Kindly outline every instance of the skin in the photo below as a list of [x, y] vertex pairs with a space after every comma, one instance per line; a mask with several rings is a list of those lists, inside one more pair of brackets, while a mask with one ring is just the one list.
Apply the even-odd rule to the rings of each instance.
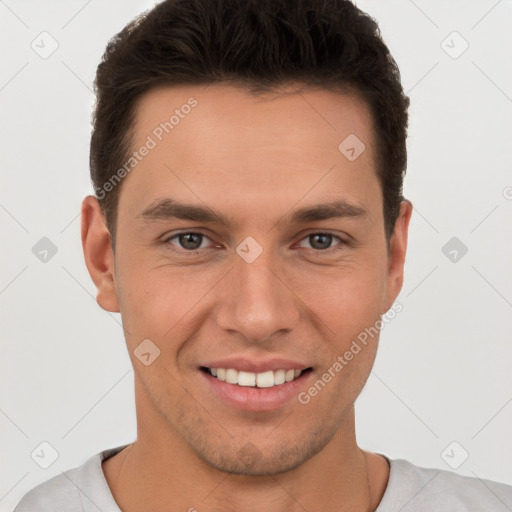
[[[306, 88], [302, 92], [258, 97], [228, 85], [164, 87], [146, 93], [138, 102], [133, 147], [140, 148], [154, 129], [192, 96], [199, 104], [123, 179], [119, 202], [115, 252], [98, 201], [90, 195], [82, 204], [82, 239], [86, 263], [97, 290], [97, 301], [106, 311], [121, 312], [127, 345], [134, 369], [138, 436], [134, 443], [103, 464], [103, 470], [116, 502], [124, 512], [176, 510], [221, 511], [374, 511], [383, 496], [389, 476], [388, 463], [381, 455], [361, 450], [356, 443], [354, 404], [369, 376], [377, 352], [378, 336], [373, 339], [305, 406], [295, 398], [276, 410], [261, 412], [235, 410], [210, 392], [197, 365], [236, 354], [259, 358], [273, 356], [303, 361], [313, 368], [303, 386], [306, 391], [349, 347], [358, 334], [374, 324], [391, 307], [402, 286], [408, 226], [412, 210], [411, 202], [403, 201], [388, 250], [384, 229], [382, 191], [375, 171], [372, 117], [365, 103], [356, 97]], [[210, 208], [230, 221], [229, 228], [218, 223], [168, 218], [148, 220], [139, 216], [147, 207], [164, 198]], [[291, 213], [300, 208], [340, 200], [362, 208], [365, 214], [298, 223], [290, 222]], [[350, 162], [337, 147], [352, 132], [367, 146], [357, 159]], [[149, 366], [142, 365], [133, 352], [148, 337], [160, 349], [160, 356]], [[264, 250], [256, 260], [249, 264], [235, 252], [238, 245], [250, 235]], [[189, 231], [205, 235], [199, 250], [187, 252], [175, 234]], [[325, 250], [310, 235], [326, 231], [335, 236]], [[249, 445], [254, 455], [250, 465], [240, 456]]]

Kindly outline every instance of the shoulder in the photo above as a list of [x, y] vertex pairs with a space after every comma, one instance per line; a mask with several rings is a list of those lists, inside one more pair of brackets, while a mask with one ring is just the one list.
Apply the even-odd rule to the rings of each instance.
[[430, 510], [437, 506], [441, 509], [455, 511], [471, 511], [490, 510], [498, 512], [512, 510], [512, 486], [476, 477], [463, 476], [453, 472], [432, 468], [424, 468], [402, 459], [393, 460], [388, 458], [390, 465], [390, 473], [387, 488], [376, 512], [388, 512], [399, 509], [404, 512], [411, 511], [420, 512]]
[[120, 451], [124, 446], [101, 452], [91, 457], [81, 466], [65, 471], [40, 484], [25, 494], [13, 512], [54, 512], [64, 510], [68, 512], [80, 512], [99, 509], [105, 512], [119, 512], [111, 493], [101, 467], [102, 461]]
[[70, 512], [81, 512], [82, 510], [80, 495], [77, 487], [74, 483], [79, 467], [62, 473], [40, 484], [25, 494], [13, 512], [33, 512], [38, 511], [45, 512], [58, 510], [59, 507]]

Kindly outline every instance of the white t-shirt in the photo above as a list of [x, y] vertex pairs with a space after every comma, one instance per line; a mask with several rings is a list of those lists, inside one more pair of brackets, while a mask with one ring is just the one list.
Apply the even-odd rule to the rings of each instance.
[[[512, 486], [473, 477], [465, 477], [449, 471], [419, 467], [405, 460], [399, 459], [393, 460], [383, 455], [390, 463], [390, 471], [388, 485], [376, 512], [437, 512], [442, 511], [457, 512], [461, 511], [508, 512], [512, 511]], [[101, 467], [101, 462], [121, 451], [127, 444], [97, 454], [90, 458], [80, 467], [66, 471], [39, 485], [27, 493], [15, 508], [14, 512], [121, 512], [113, 497]]]

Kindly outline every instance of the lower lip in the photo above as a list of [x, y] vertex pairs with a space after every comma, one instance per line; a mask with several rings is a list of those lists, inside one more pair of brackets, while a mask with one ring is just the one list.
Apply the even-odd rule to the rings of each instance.
[[247, 387], [229, 383], [220, 380], [201, 370], [199, 372], [216, 395], [227, 404], [238, 409], [257, 412], [271, 411], [281, 407], [294, 398], [296, 398], [305, 385], [306, 380], [310, 378], [311, 370], [304, 372], [297, 378], [292, 381], [279, 385], [268, 388]]

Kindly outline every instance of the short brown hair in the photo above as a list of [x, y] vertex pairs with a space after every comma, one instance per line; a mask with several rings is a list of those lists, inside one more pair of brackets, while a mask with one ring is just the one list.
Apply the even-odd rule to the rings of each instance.
[[142, 95], [157, 86], [188, 85], [226, 83], [250, 89], [253, 94], [257, 91], [271, 91], [290, 83], [299, 83], [309, 86], [342, 91], [353, 91], [360, 95], [370, 108], [374, 121], [376, 144], [377, 175], [383, 191], [385, 232], [389, 241], [402, 201], [402, 187], [407, 161], [406, 143], [409, 99], [403, 92], [398, 67], [382, 39], [377, 23], [348, 0], [165, 0], [149, 11], [140, 15], [109, 41], [96, 75], [95, 90], [97, 95], [90, 149], [90, 167], [92, 181], [114, 243], [118, 199], [122, 185], [105, 187], [127, 159], [131, 152], [135, 104]]

